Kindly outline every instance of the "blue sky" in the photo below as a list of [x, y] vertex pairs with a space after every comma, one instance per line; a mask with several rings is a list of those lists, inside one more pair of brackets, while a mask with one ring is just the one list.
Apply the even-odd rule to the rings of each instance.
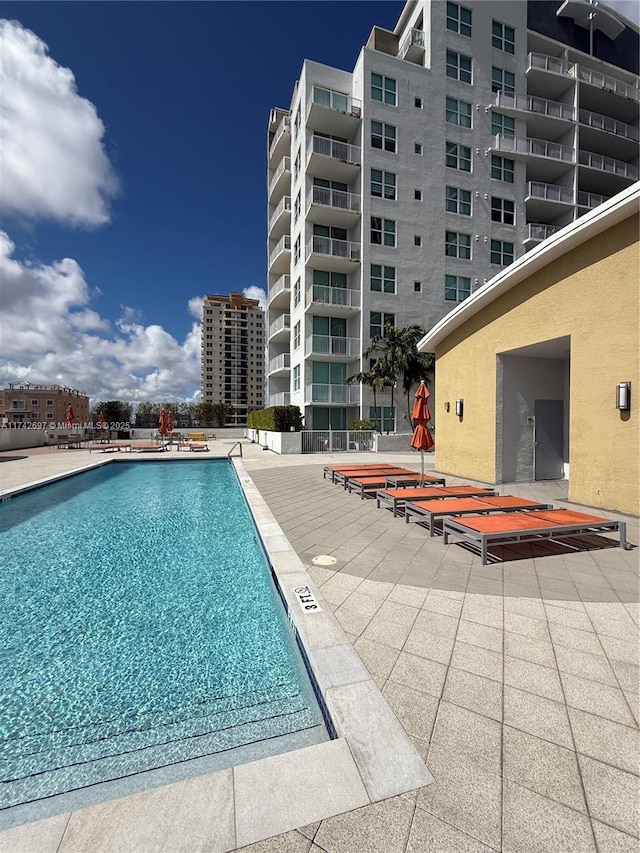
[[[0, 33], [4, 81], [0, 91], [0, 134], [3, 144], [0, 207], [0, 381], [59, 382], [87, 392], [94, 399], [156, 400], [191, 399], [199, 393], [199, 315], [202, 295], [251, 288], [251, 296], [266, 288], [266, 131], [270, 107], [287, 107], [305, 57], [350, 70], [373, 25], [393, 28], [404, 4], [397, 2], [272, 2], [15, 2], [4, 0]], [[610, 4], [638, 21], [638, 5], [622, 0]]]

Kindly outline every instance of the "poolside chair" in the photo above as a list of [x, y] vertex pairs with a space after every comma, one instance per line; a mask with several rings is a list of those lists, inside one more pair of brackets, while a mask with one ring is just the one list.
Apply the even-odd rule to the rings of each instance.
[[383, 472], [373, 473], [366, 473], [350, 477], [345, 480], [344, 487], [351, 493], [354, 491], [359, 492], [361, 499], [364, 499], [366, 495], [377, 492], [381, 487], [385, 486], [389, 475], [404, 475], [415, 476], [415, 472], [410, 469], [404, 468], [399, 468], [393, 471], [387, 470]]
[[539, 509], [553, 509], [552, 505], [508, 495], [491, 496], [487, 495], [466, 497], [448, 497], [437, 500], [429, 500], [407, 501], [404, 507], [406, 524], [412, 517], [417, 519], [419, 523], [425, 523], [429, 525], [430, 536], [434, 536], [436, 521], [448, 517], [458, 517], [468, 515], [499, 513]]
[[380, 466], [368, 466], [364, 468], [345, 468], [332, 472], [332, 483], [341, 483], [344, 487], [347, 481], [350, 477], [383, 476], [388, 473], [389, 474], [406, 472], [409, 469], [400, 468], [396, 465], [385, 464]]
[[165, 452], [169, 448], [169, 444], [145, 444], [143, 445], [138, 445], [134, 448], [136, 452]]
[[431, 475], [424, 475], [413, 473], [410, 475], [394, 475], [386, 477], [386, 488], [399, 489], [413, 487], [426, 486], [445, 485], [445, 478]]
[[350, 470], [356, 472], [356, 473], [367, 469], [376, 470], [382, 469], [395, 468], [395, 465], [388, 463], [353, 463], [349, 464], [345, 464], [332, 466], [325, 466], [323, 472], [323, 477], [325, 480], [328, 474], [331, 478], [332, 482], [336, 482], [335, 476], [343, 472]]
[[448, 544], [450, 537], [456, 537], [479, 550], [483, 566], [488, 562], [488, 548], [493, 544], [504, 545], [537, 542], [545, 540], [560, 540], [592, 533], [619, 532], [619, 546], [625, 550], [628, 546], [626, 540], [626, 523], [588, 514], [565, 509], [549, 509], [540, 511], [503, 513], [492, 515], [474, 516], [463, 520], [450, 518], [443, 519], [443, 529], [444, 543]]
[[432, 499], [439, 499], [469, 496], [496, 496], [495, 489], [464, 484], [457, 486], [430, 486], [411, 488], [389, 489], [382, 489], [377, 491], [376, 498], [378, 508], [383, 507], [392, 509], [395, 518], [398, 514], [398, 510], [404, 508], [407, 501], [412, 501]]
[[194, 442], [189, 442], [188, 445], [189, 450], [193, 452], [208, 452], [209, 448], [206, 443]]

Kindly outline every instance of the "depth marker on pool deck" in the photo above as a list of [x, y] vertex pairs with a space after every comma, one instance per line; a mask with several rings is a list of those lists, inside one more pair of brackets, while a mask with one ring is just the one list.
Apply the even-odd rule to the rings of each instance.
[[302, 609], [306, 613], [317, 612], [321, 612], [322, 608], [316, 599], [308, 586], [300, 586], [302, 587], [297, 587], [293, 590]]

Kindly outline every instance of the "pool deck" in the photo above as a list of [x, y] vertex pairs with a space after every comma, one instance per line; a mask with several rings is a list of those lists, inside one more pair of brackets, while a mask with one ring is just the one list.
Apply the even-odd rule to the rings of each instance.
[[[638, 850], [639, 780], [639, 640], [638, 519], [588, 507], [582, 509], [626, 522], [630, 551], [611, 546], [572, 551], [552, 544], [525, 552], [509, 548], [502, 561], [482, 566], [479, 556], [428, 531], [322, 479], [323, 465], [382, 459], [373, 453], [281, 457], [243, 440], [243, 459], [238, 469], [266, 545], [338, 727], [338, 740], [51, 817], [0, 833], [1, 853], [140, 853], [244, 850], [248, 853], [445, 853], [449, 851], [519, 851], [622, 853]], [[157, 454], [90, 454], [85, 450], [39, 450], [0, 454], [0, 489], [6, 490], [114, 457], [149, 459]], [[579, 509], [566, 501], [567, 482], [500, 484], [497, 491]], [[323, 611], [304, 615], [292, 589], [307, 584]], [[198, 459], [226, 456], [234, 442], [214, 441]], [[419, 469], [417, 453], [387, 453], [384, 458]], [[393, 767], [399, 749], [409, 762]], [[183, 458], [188, 454], [163, 453], [158, 458]], [[360, 730], [356, 724], [365, 709], [368, 716]], [[448, 485], [462, 481], [446, 475]]]

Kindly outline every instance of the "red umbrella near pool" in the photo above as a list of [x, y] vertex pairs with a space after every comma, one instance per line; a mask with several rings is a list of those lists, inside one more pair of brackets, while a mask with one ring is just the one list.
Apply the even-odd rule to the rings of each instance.
[[104, 413], [100, 410], [97, 420], [98, 430], [102, 430], [104, 429], [105, 419]]
[[67, 407], [65, 416], [66, 422], [65, 424], [66, 428], [70, 429], [73, 427], [74, 417], [74, 412], [70, 403]]
[[164, 409], [160, 411], [159, 420], [159, 427], [158, 431], [162, 437], [167, 434], [167, 416]]
[[414, 422], [414, 429], [411, 440], [410, 446], [421, 452], [421, 479], [424, 483], [424, 450], [430, 450], [434, 445], [434, 441], [431, 432], [428, 427], [428, 423], [431, 419], [428, 403], [430, 393], [424, 381], [421, 381], [415, 395], [415, 400], [412, 412], [412, 418]]

